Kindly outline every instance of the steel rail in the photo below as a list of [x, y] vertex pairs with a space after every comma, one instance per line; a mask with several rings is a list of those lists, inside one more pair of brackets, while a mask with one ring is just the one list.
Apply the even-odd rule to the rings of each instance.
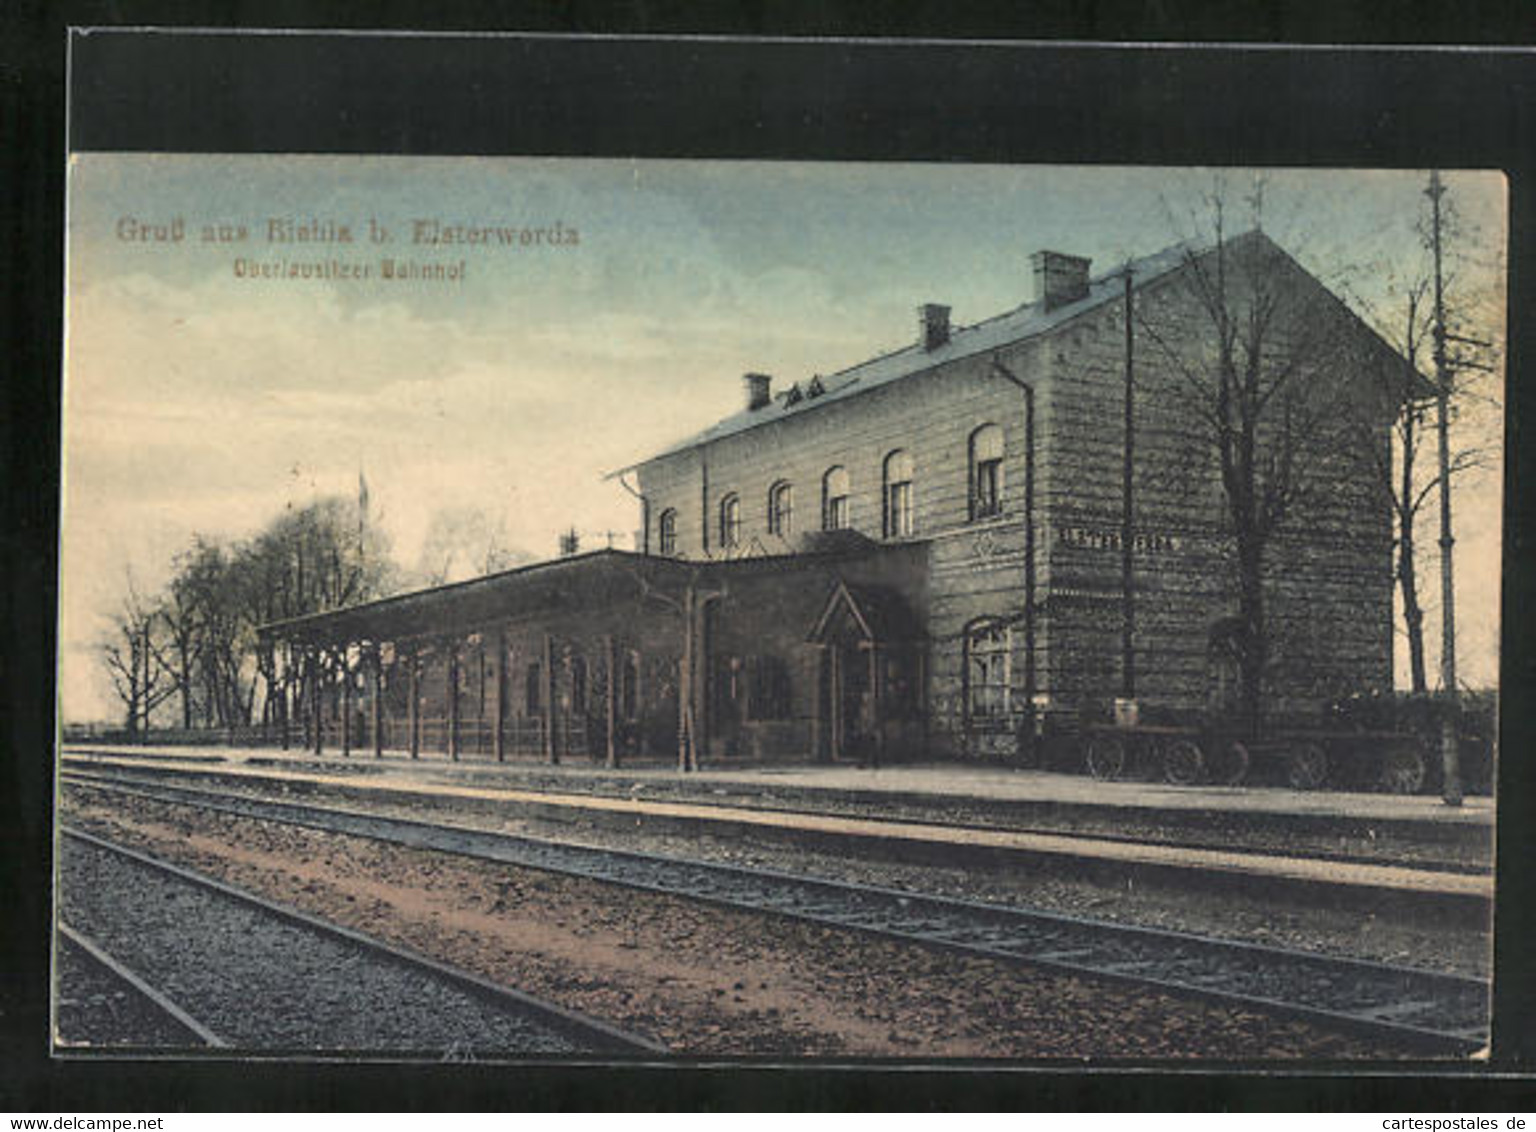
[[[750, 799], [724, 801], [715, 798], [684, 796], [673, 798], [653, 798], [649, 801], [717, 809], [738, 806], [751, 812], [778, 815], [852, 817], [873, 823], [899, 821], [902, 825], [932, 829], [1047, 836], [1065, 841], [1192, 851], [1216, 851], [1258, 859], [1280, 856], [1301, 861], [1370, 866], [1388, 863], [1381, 856], [1330, 849], [1287, 849], [1282, 853], [1260, 846], [1234, 845], [1217, 834], [1207, 837], [1149, 837], [1106, 830], [1063, 829], [1040, 823], [945, 820], [924, 816], [871, 816], [833, 804], [803, 803], [772, 804]], [[283, 779], [254, 779], [224, 775], [219, 769], [201, 765], [185, 768], [119, 766], [66, 754], [63, 762], [78, 764], [64, 768], [62, 775], [112, 775], [115, 781], [161, 782], [172, 775], [230, 782], [234, 785], [282, 784]], [[1489, 865], [1440, 859], [1420, 859], [1405, 864], [1418, 871], [1453, 876], [1492, 877], [1494, 871]], [[598, 801], [630, 800], [632, 795], [618, 791], [580, 791], [563, 793], [520, 785], [518, 789], [559, 799], [590, 797]], [[400, 794], [408, 795], [408, 787], [401, 787]]]
[[421, 953], [270, 900], [246, 890], [76, 828], [60, 824], [59, 833], [177, 879], [234, 900], [270, 916], [346, 943], [364, 952], [433, 976], [501, 1010], [536, 1018], [568, 1038], [591, 1047], [593, 1052], [655, 1055], [669, 1052], [665, 1046], [601, 1020], [448, 964]]
[[627, 850], [602, 849], [439, 822], [379, 815], [341, 807], [237, 797], [187, 786], [126, 786], [95, 780], [78, 783], [96, 789], [428, 850], [435, 850], [816, 923], [1030, 965], [1064, 974], [1094, 977], [1315, 1022], [1396, 1041], [1435, 1055], [1467, 1055], [1487, 1045], [1491, 990], [1486, 980], [1434, 971], [1013, 907]]
[[116, 978], [130, 986], [178, 1024], [191, 1033], [205, 1046], [216, 1049], [227, 1048], [229, 1044], [225, 1039], [197, 1019], [141, 975], [114, 957], [99, 943], [62, 920], [58, 924], [59, 936], [73, 945]]

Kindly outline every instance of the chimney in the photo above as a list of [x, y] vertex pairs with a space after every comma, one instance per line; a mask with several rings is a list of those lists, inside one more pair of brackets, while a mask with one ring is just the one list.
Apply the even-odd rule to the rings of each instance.
[[748, 373], [743, 376], [747, 392], [747, 410], [752, 411], [760, 409], [769, 404], [771, 400], [771, 375], [758, 373]]
[[1031, 258], [1035, 285], [1035, 300], [1042, 303], [1045, 310], [1051, 310], [1086, 297], [1088, 293], [1090, 259], [1046, 250], [1034, 252]]
[[919, 339], [920, 344], [925, 351], [932, 351], [947, 343], [950, 339], [949, 306], [935, 303], [925, 303], [918, 307], [920, 332]]

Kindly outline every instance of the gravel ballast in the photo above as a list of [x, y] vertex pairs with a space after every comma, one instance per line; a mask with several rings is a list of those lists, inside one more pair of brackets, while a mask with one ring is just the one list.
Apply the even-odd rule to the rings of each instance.
[[145, 1050], [182, 1050], [199, 1045], [197, 1037], [155, 1005], [152, 1001], [67, 939], [59, 938], [55, 964], [56, 988], [54, 1020], [55, 1043], [61, 1048], [129, 1048]]
[[71, 801], [76, 817], [237, 883], [272, 893], [309, 910], [654, 1037], [683, 1054], [954, 1058], [1393, 1058], [1407, 1054], [1386, 1044], [1245, 1010], [1032, 970], [773, 917], [622, 890], [592, 882], [223, 815], [203, 814], [157, 802], [117, 798], [99, 804]]
[[180, 879], [71, 838], [61, 840], [61, 904], [65, 920], [89, 932], [117, 960], [138, 973], [237, 1050], [426, 1052], [441, 1056], [456, 1052], [568, 1056], [579, 1052], [571, 1042], [539, 1022], [490, 1005], [439, 978]]
[[[1442, 918], [1392, 916], [1357, 907], [1344, 898], [1336, 905], [1292, 901], [1235, 887], [1219, 895], [1170, 885], [1074, 874], [1069, 870], [1035, 867], [992, 867], [890, 859], [884, 855], [834, 851], [733, 834], [683, 833], [637, 824], [627, 829], [579, 818], [558, 822], [509, 806], [468, 805], [450, 808], [440, 800], [411, 802], [342, 798], [340, 805], [379, 814], [423, 820], [446, 820], [473, 828], [561, 840], [603, 848], [625, 849], [805, 874], [845, 882], [1092, 917], [1112, 922], [1417, 967], [1485, 978], [1491, 969], [1491, 924], [1474, 928]], [[264, 790], [228, 786], [231, 794], [325, 803], [328, 793], [307, 788]]]

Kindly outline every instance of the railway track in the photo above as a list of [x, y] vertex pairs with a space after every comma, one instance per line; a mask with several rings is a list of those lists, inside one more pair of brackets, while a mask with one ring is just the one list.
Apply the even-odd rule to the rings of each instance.
[[1040, 968], [1163, 990], [1392, 1039], [1434, 1056], [1462, 1056], [1487, 1045], [1491, 990], [1484, 979], [1118, 924], [1014, 907], [959, 900], [778, 872], [586, 846], [312, 804], [234, 797], [186, 786], [122, 784], [69, 771], [64, 782], [153, 800], [536, 869], [915, 942], [959, 952], [1023, 962]]
[[425, 1054], [447, 1058], [573, 1058], [661, 1053], [663, 1048], [642, 1037], [321, 919], [66, 825], [60, 829], [61, 936], [145, 996], [192, 1035], [186, 1046], [274, 1053]]
[[55, 957], [55, 978], [59, 993], [55, 1000], [54, 1029], [57, 1043], [63, 1048], [116, 1047], [138, 1050], [174, 1050], [180, 1053], [200, 1047], [216, 1049], [226, 1047], [226, 1042], [143, 977], [114, 958], [100, 942], [61, 921]]

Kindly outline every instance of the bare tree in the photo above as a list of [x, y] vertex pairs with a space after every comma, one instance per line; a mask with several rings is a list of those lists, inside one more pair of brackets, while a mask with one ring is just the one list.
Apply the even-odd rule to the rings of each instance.
[[131, 739], [136, 739], [149, 729], [152, 712], [177, 690], [169, 672], [157, 659], [155, 635], [158, 620], [155, 610], [141, 597], [130, 573], [126, 579], [125, 592], [120, 606], [112, 618], [112, 628], [100, 644], [100, 655], [114, 690], [125, 708], [125, 727]]
[[[1340, 375], [1370, 370], [1373, 361], [1363, 356], [1362, 341], [1370, 337], [1357, 318], [1259, 230], [1255, 195], [1255, 228], [1233, 238], [1225, 230], [1225, 201], [1219, 190], [1210, 200], [1214, 234], [1207, 241], [1188, 241], [1178, 282], [1191, 302], [1158, 306], [1152, 315], [1138, 303], [1136, 323], [1169, 371], [1186, 416], [1193, 421], [1219, 475], [1224, 522], [1237, 604], [1232, 645], [1237, 663], [1239, 714], [1253, 727], [1261, 719], [1265, 679], [1273, 649], [1266, 584], [1275, 542], [1300, 508], [1321, 498], [1322, 489], [1336, 481], [1360, 437], [1348, 426], [1363, 419], [1382, 419], [1379, 391], [1351, 387]], [[1182, 308], [1199, 312], [1190, 323], [1158, 313]]]
[[531, 561], [533, 556], [509, 545], [503, 519], [476, 505], [440, 507], [432, 516], [418, 559], [417, 573], [426, 585], [435, 586], [498, 572]]
[[[1425, 419], [1435, 389], [1420, 370], [1421, 358], [1433, 332], [1433, 317], [1426, 299], [1430, 282], [1420, 278], [1406, 288], [1404, 323], [1400, 344], [1404, 360], [1391, 391], [1398, 409], [1391, 453], [1382, 453], [1379, 447], [1362, 442], [1355, 449], [1368, 459], [1369, 470], [1394, 515], [1396, 562], [1394, 573], [1402, 606], [1403, 628], [1408, 647], [1410, 691], [1421, 695], [1428, 690], [1424, 627], [1425, 610], [1419, 587], [1417, 524], [1424, 507], [1436, 496], [1442, 475], [1432, 462], [1427, 469], [1420, 458], [1422, 445], [1433, 436], [1432, 424]], [[1458, 445], [1450, 454], [1445, 472], [1453, 481], [1464, 473], [1487, 465], [1490, 450], [1486, 444], [1475, 442]]]
[[194, 677], [200, 660], [204, 639], [198, 606], [183, 574], [186, 565], [183, 560], [156, 612], [163, 627], [164, 646], [156, 647], [151, 643], [156, 661], [169, 672], [174, 682], [174, 691], [180, 695], [182, 714], [182, 728], [192, 728], [195, 686]]
[[[1396, 413], [1392, 451], [1385, 455], [1376, 447], [1362, 442], [1356, 446], [1394, 517], [1395, 568], [1408, 651], [1410, 690], [1419, 695], [1429, 688], [1424, 628], [1425, 604], [1421, 595], [1417, 527], [1423, 508], [1437, 497], [1443, 475], [1453, 487], [1466, 473], [1488, 468], [1495, 462], [1498, 438], [1485, 427], [1487, 414], [1472, 411], [1463, 422], [1462, 408], [1493, 408], [1496, 421], [1498, 407], [1479, 376], [1496, 371], [1500, 294], [1485, 294], [1468, 282], [1468, 276], [1498, 277], [1497, 263], [1474, 272], [1464, 256], [1454, 255], [1445, 276], [1443, 305], [1447, 326], [1449, 368], [1459, 376], [1447, 389], [1455, 425], [1443, 471], [1433, 452], [1423, 453], [1422, 446], [1435, 440], [1435, 421], [1430, 412], [1439, 392], [1437, 384], [1424, 370], [1434, 368], [1435, 314], [1432, 291], [1434, 270], [1426, 259], [1407, 282], [1391, 289], [1404, 305], [1399, 325], [1381, 317], [1360, 294], [1350, 296], [1397, 348], [1405, 362], [1386, 378]], [[1468, 235], [1449, 197], [1441, 205], [1441, 232], [1452, 239]], [[1427, 208], [1419, 219], [1418, 233], [1425, 256], [1434, 248], [1433, 222]]]

